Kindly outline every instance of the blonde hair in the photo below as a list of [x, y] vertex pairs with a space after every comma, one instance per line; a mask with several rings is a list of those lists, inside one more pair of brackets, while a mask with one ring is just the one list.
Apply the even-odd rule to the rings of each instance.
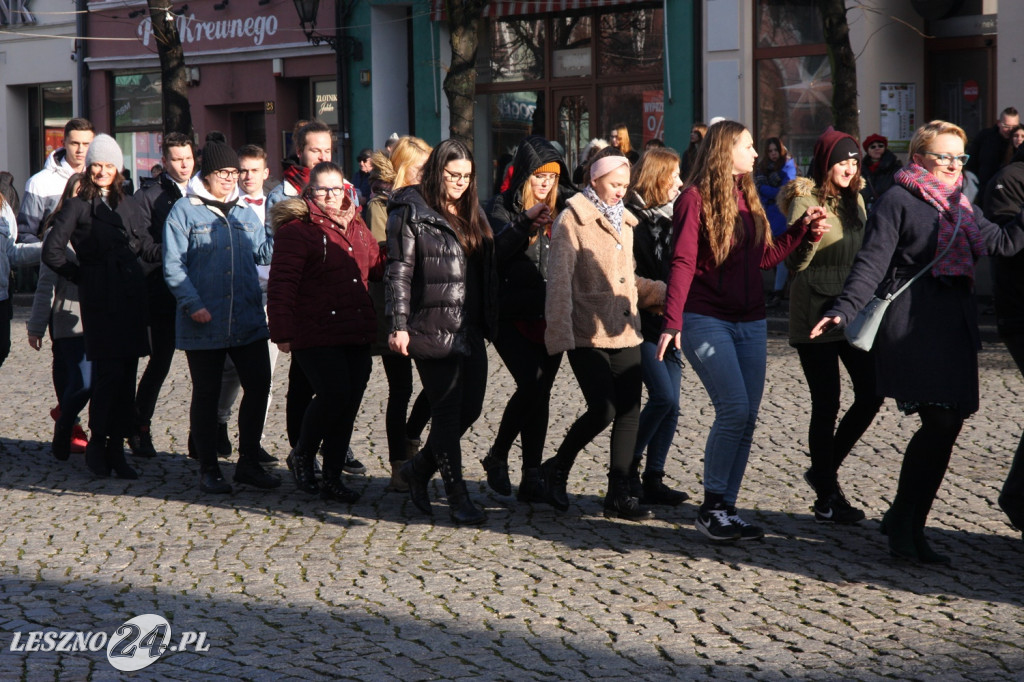
[[967, 142], [967, 136], [964, 130], [960, 127], [952, 123], [941, 120], [934, 120], [917, 129], [914, 134], [909, 145], [909, 155], [912, 160], [915, 154], [923, 154], [938, 135], [951, 134], [957, 136], [966, 146]]
[[688, 183], [696, 188], [701, 198], [702, 230], [706, 236], [716, 265], [720, 265], [726, 260], [737, 237], [738, 227], [742, 224], [735, 195], [737, 184], [744, 197], [754, 221], [756, 243], [773, 244], [771, 229], [750, 172], [737, 179], [733, 176], [733, 148], [747, 128], [736, 121], [724, 120], [709, 127], [703, 142], [699, 148]]
[[410, 136], [404, 136], [398, 140], [389, 157], [379, 150], [374, 152], [371, 159], [381, 181], [391, 184], [393, 189], [398, 189], [412, 183], [405, 177], [409, 167], [416, 163], [425, 161], [431, 152], [433, 148], [421, 138]]
[[650, 148], [641, 157], [638, 163], [632, 170], [631, 187], [641, 198], [648, 207], [660, 206], [669, 202], [669, 182], [673, 172], [679, 172], [680, 157], [673, 149], [667, 148]]

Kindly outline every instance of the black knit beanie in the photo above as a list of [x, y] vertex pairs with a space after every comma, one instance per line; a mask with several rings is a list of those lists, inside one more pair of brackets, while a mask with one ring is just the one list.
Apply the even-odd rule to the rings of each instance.
[[214, 172], [223, 169], [230, 168], [239, 169], [239, 160], [236, 152], [229, 145], [221, 143], [212, 142], [205, 145], [203, 149], [203, 155], [201, 167], [201, 173], [203, 177], [208, 177]]
[[839, 139], [831, 151], [827, 164], [827, 170], [836, 164], [851, 158], [855, 158], [859, 161], [861, 157], [860, 149], [858, 143], [851, 137], [845, 136]]

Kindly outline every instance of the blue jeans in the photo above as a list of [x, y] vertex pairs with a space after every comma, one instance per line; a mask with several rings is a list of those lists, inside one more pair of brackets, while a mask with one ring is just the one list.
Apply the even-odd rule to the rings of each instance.
[[642, 380], [648, 391], [648, 400], [640, 414], [634, 461], [640, 460], [646, 447], [647, 459], [645, 471], [663, 473], [668, 452], [675, 435], [679, 413], [680, 390], [682, 363], [680, 352], [673, 348], [667, 348], [663, 362], [656, 359], [657, 347], [655, 343], [645, 341], [640, 345]]
[[58, 400], [61, 411], [61, 425], [67, 428], [73, 426], [81, 411], [88, 402], [91, 394], [92, 370], [91, 362], [86, 358], [84, 336], [53, 339], [52, 348], [54, 359], [54, 375], [60, 377], [60, 383]]
[[715, 409], [715, 419], [705, 447], [704, 486], [709, 493], [722, 494], [727, 505], [734, 506], [747, 464], [765, 380], [767, 321], [729, 322], [693, 313], [684, 313], [681, 343], [683, 352], [707, 391]]

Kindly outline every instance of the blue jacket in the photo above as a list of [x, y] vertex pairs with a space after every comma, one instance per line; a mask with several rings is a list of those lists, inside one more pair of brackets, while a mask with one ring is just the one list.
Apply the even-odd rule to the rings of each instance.
[[[164, 277], [178, 304], [176, 323], [176, 348], [184, 350], [205, 350], [241, 346], [269, 337], [256, 266], [270, 264], [273, 247], [262, 224], [253, 210], [239, 200], [237, 190], [225, 203], [232, 204], [226, 216], [219, 207], [204, 203], [203, 199], [212, 199], [197, 176], [190, 182], [188, 194], [174, 204], [164, 226]], [[205, 308], [213, 318], [207, 323], [196, 323], [190, 315]]]
[[0, 301], [9, 299], [9, 287], [12, 265], [35, 264], [39, 262], [41, 245], [37, 244], [33, 245], [15, 244], [18, 234], [17, 223], [13, 212], [9, 205], [0, 197]]

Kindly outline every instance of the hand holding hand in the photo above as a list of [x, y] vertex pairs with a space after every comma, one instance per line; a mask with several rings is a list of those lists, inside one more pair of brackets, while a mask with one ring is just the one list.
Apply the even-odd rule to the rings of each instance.
[[804, 215], [801, 218], [802, 223], [808, 230], [808, 239], [813, 242], [819, 242], [824, 234], [829, 231], [830, 226], [826, 221], [826, 208], [819, 206], [813, 206], [808, 208]]

